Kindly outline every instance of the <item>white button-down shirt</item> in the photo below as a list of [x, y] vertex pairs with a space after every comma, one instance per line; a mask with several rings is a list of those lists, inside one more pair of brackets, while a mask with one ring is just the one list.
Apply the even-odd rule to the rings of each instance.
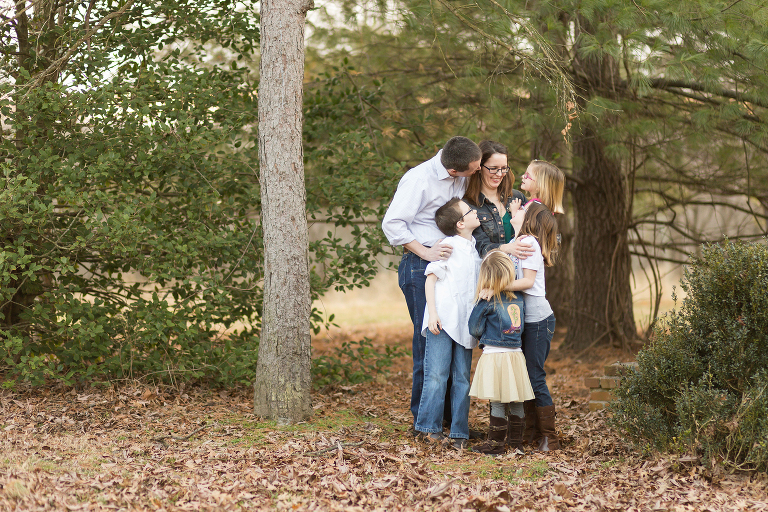
[[[469, 317], [474, 306], [474, 299], [481, 260], [475, 248], [475, 239], [468, 240], [460, 236], [455, 236], [444, 239], [443, 243], [451, 245], [453, 249], [451, 256], [446, 260], [442, 260], [430, 263], [425, 270], [425, 276], [434, 273], [438, 279], [435, 285], [435, 305], [444, 331], [456, 342], [466, 348], [474, 348], [477, 344], [477, 340], [470, 335], [468, 325]], [[429, 319], [429, 310], [428, 305], [425, 309], [422, 327], [422, 335], [426, 335]]]
[[434, 218], [436, 210], [454, 197], [463, 197], [466, 187], [467, 178], [451, 176], [440, 161], [442, 150], [440, 150], [435, 157], [411, 169], [401, 178], [396, 192], [383, 220], [382, 228], [390, 244], [394, 246], [404, 245], [415, 240], [425, 246], [430, 247], [445, 237], [437, 227]]

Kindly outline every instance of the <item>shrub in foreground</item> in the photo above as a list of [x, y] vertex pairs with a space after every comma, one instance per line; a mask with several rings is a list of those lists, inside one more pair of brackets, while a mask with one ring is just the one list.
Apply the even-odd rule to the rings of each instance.
[[687, 294], [679, 311], [675, 309], [657, 324], [651, 343], [637, 355], [638, 368], [626, 375], [616, 393], [618, 398], [613, 405], [613, 422], [637, 440], [646, 442], [659, 449], [698, 454], [706, 460], [716, 459], [737, 467], [765, 471], [768, 467], [768, 323], [768, 248], [764, 242], [750, 244], [726, 242], [705, 246], [701, 256], [692, 258], [680, 286]]

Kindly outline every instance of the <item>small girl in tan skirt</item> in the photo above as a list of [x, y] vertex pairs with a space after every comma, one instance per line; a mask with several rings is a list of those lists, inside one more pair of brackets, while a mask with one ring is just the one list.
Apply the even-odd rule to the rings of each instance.
[[[476, 304], [469, 318], [469, 330], [471, 335], [478, 340], [483, 351], [476, 368], [469, 395], [477, 398], [490, 400], [491, 409], [489, 430], [485, 442], [473, 448], [477, 452], [492, 455], [499, 455], [505, 452], [508, 445], [513, 449], [521, 449], [525, 425], [523, 402], [535, 397], [527, 372], [525, 358], [521, 349], [521, 334], [523, 330], [524, 302], [522, 295], [508, 291], [515, 279], [515, 265], [508, 255], [500, 251], [492, 251], [487, 254], [481, 265], [477, 285]], [[490, 290], [493, 294], [489, 300], [479, 299], [480, 290]]]

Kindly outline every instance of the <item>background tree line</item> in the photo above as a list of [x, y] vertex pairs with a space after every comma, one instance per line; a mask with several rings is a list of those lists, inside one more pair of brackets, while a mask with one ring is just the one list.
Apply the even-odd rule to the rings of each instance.
[[[380, 107], [367, 109], [367, 122], [381, 129], [383, 151], [414, 164], [423, 153], [412, 148], [435, 145], [456, 132], [474, 139], [491, 138], [511, 146], [510, 164], [520, 173], [532, 158], [552, 160], [566, 171], [569, 208], [560, 225], [563, 235], [563, 260], [548, 276], [548, 291], [559, 321], [569, 326], [565, 345], [581, 351], [595, 343], [627, 344], [638, 337], [631, 301], [632, 256], [642, 261], [653, 292], [656, 311], [661, 297], [659, 261], [682, 263], [705, 242], [721, 240], [724, 235], [754, 239], [766, 232], [766, 104], [767, 32], [763, 22], [768, 14], [767, 3], [695, 1], [689, 2], [553, 1], [492, 1], [466, 4], [442, 0], [394, 2], [341, 2], [325, 10], [307, 50], [322, 63], [346, 57], [357, 69], [356, 84], [384, 82], [384, 102]], [[569, 91], [524, 58], [528, 56], [553, 57], [575, 90], [575, 104], [569, 104]], [[744, 225], [712, 229], [695, 214], [697, 205], [707, 207], [705, 216], [721, 221], [742, 213], [752, 218]]]
[[[681, 262], [704, 241], [757, 232], [709, 233], [697, 226], [686, 208], [704, 203], [751, 215], [758, 230], [765, 232], [766, 184], [766, 8], [765, 3], [570, 1], [535, 2], [495, 1], [478, 4], [418, 0], [395, 2], [336, 2], [318, 6], [308, 35], [304, 100], [304, 152], [308, 219], [352, 230], [351, 242], [333, 231], [310, 246], [310, 283], [314, 298], [330, 288], [365, 286], [376, 271], [376, 256], [387, 250], [378, 222], [403, 171], [456, 134], [498, 140], [510, 146], [512, 167], [522, 169], [532, 157], [554, 160], [568, 173], [569, 209], [561, 224], [565, 257], [549, 279], [558, 317], [569, 326], [567, 344], [579, 350], [596, 343], [626, 343], [637, 337], [630, 288], [632, 254], [645, 259], [650, 276], [657, 276], [655, 262], [665, 259]], [[18, 378], [40, 383], [48, 376], [69, 382], [140, 375], [247, 383], [253, 378], [262, 311], [263, 239], [256, 141], [259, 40], [258, 5], [209, 0], [147, 2], [142, 0], [77, 2], [45, 0], [4, 5], [0, 37], [1, 180], [0, 339], [6, 383]], [[556, 61], [560, 76], [538, 64]], [[312, 312], [315, 326], [327, 320]]]

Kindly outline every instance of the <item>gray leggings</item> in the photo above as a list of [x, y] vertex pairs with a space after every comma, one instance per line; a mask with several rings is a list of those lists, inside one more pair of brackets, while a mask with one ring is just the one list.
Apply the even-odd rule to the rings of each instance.
[[524, 409], [523, 402], [512, 402], [507, 404], [499, 402], [495, 402], [491, 401], [491, 416], [503, 418], [506, 417], [506, 411], [508, 410], [509, 414], [515, 416], [522, 418], [524, 417]]

